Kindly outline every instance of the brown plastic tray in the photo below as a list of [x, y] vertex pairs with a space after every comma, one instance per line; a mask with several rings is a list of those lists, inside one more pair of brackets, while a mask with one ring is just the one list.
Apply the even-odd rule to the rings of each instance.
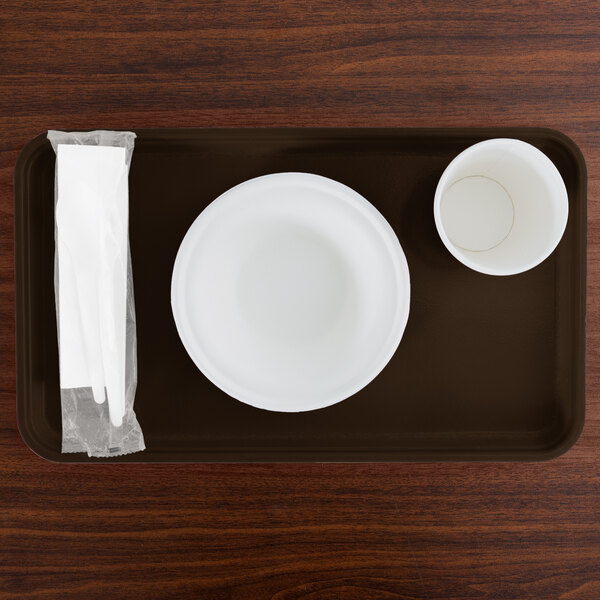
[[[130, 236], [136, 300], [139, 372], [135, 409], [144, 432], [147, 451], [109, 460], [116, 462], [539, 460], [558, 456], [576, 441], [584, 422], [586, 223], [586, 176], [584, 160], [576, 145], [561, 133], [545, 129], [199, 129], [139, 130], [130, 175]], [[184, 233], [203, 208], [228, 188], [255, 176], [284, 171], [314, 172], [340, 181], [360, 192], [377, 207], [395, 229], [409, 262], [412, 293], [410, 318], [400, 347], [384, 371], [366, 388], [340, 404], [314, 412], [291, 414], [266, 412], [242, 404], [220, 391], [197, 370], [180, 342], [170, 308], [170, 280], [174, 260]], [[473, 143], [493, 137], [515, 137], [534, 144], [551, 158], [565, 179], [571, 208], [566, 232], [556, 251], [538, 267], [514, 277], [492, 277], [469, 270], [450, 255], [436, 234], [431, 205], [437, 180], [453, 157]], [[63, 462], [99, 461], [80, 454], [62, 454], [57, 342], [53, 282], [53, 188], [55, 156], [43, 134], [26, 145], [15, 168], [15, 221], [17, 353], [17, 414], [20, 431], [29, 448], [46, 459]]]

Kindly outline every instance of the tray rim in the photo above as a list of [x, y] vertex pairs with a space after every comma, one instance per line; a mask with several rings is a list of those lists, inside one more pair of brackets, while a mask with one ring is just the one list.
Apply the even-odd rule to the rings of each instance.
[[[144, 452], [120, 457], [91, 459], [83, 454], [62, 454], [46, 443], [36, 431], [28, 409], [31, 405], [31, 391], [26, 384], [31, 365], [28, 361], [27, 344], [31, 339], [30, 318], [19, 318], [30, 309], [28, 289], [29, 273], [26, 253], [20, 249], [17, 240], [22, 239], [26, 228], [28, 207], [23, 200], [27, 197], [28, 173], [37, 155], [49, 147], [45, 131], [26, 143], [17, 158], [14, 169], [14, 241], [15, 329], [16, 413], [19, 432], [26, 446], [42, 459], [61, 464], [125, 463], [132, 464], [180, 464], [317, 463], [480, 462], [539, 462], [553, 459], [567, 452], [578, 441], [585, 423], [586, 391], [586, 328], [587, 264], [587, 168], [582, 151], [570, 137], [556, 129], [544, 127], [510, 127], [426, 127], [412, 128], [390, 127], [297, 127], [141, 128], [131, 130], [147, 141], [162, 141], [177, 133], [192, 141], [203, 135], [209, 136], [225, 133], [246, 136], [253, 133], [271, 138], [277, 133], [282, 133], [282, 138], [295, 135], [312, 140], [319, 136], [350, 139], [354, 136], [368, 136], [374, 139], [401, 137], [517, 137], [528, 134], [549, 138], [566, 149], [575, 163], [580, 186], [578, 198], [582, 201], [578, 229], [581, 233], [577, 245], [581, 266], [579, 282], [582, 293], [578, 294], [575, 309], [579, 315], [578, 330], [580, 334], [575, 350], [577, 363], [582, 370], [575, 379], [577, 402], [572, 403], [571, 427], [561, 439], [547, 448], [524, 450], [516, 448], [478, 452], [475, 458], [472, 450], [447, 450], [442, 457], [439, 450], [376, 450], [360, 451], [360, 456], [350, 457], [348, 450], [314, 451], [287, 450], [285, 457], [275, 457], [275, 451], [245, 451], [243, 459], [229, 459], [228, 454], [239, 456], [239, 449], [217, 451], [213, 458], [186, 460], [143, 460]], [[344, 453], [344, 458], [335, 458], [336, 453]], [[331, 455], [331, 460], [322, 458], [326, 453]], [[385, 460], [377, 457], [385, 452]]]

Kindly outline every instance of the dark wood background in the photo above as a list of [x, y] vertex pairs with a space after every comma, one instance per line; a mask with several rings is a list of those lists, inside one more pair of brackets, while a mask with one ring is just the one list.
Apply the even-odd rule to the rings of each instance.
[[[204, 2], [166, 1], [2, 1], [0, 13], [0, 598], [125, 599], [185, 598], [250, 600], [401, 599], [600, 599], [600, 270], [600, 2], [592, 1], [461, 2], [378, 0], [357, 2], [306, 0]], [[15, 402], [12, 167], [26, 141], [48, 128], [69, 129], [204, 126], [472, 126], [540, 126], [558, 128], [573, 138], [584, 152], [589, 172], [587, 422], [578, 444], [563, 457], [543, 464], [203, 465], [59, 465], [42, 461], [23, 445], [16, 426]]]

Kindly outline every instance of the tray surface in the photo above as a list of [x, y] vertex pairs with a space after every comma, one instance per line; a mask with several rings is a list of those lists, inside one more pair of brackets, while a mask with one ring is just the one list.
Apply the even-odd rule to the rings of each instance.
[[[109, 460], [113, 462], [536, 460], [560, 455], [576, 441], [584, 422], [586, 206], [585, 161], [572, 141], [552, 129], [199, 129], [139, 130], [130, 173], [130, 237], [137, 313], [138, 379], [135, 410], [145, 435], [147, 451]], [[363, 390], [338, 405], [312, 412], [295, 414], [265, 412], [240, 403], [220, 391], [197, 370], [181, 344], [173, 320], [170, 303], [170, 282], [174, 259], [183, 236], [200, 211], [225, 190], [254, 176], [287, 171], [311, 172], [333, 178], [355, 189], [377, 207], [396, 231], [408, 261], [411, 277], [411, 314], [400, 347], [384, 371]], [[510, 277], [492, 277], [469, 270], [447, 253], [435, 229], [431, 205], [437, 181], [452, 158], [469, 145], [493, 137], [514, 137], [533, 144], [552, 158], [566, 183], [570, 205], [568, 227], [556, 251], [536, 269]], [[82, 454], [61, 454], [60, 402], [53, 280], [54, 229], [53, 218], [54, 153], [43, 134], [26, 145], [15, 168], [15, 233], [17, 344], [17, 415], [21, 434], [30, 448], [44, 458], [62, 462], [99, 462]]]

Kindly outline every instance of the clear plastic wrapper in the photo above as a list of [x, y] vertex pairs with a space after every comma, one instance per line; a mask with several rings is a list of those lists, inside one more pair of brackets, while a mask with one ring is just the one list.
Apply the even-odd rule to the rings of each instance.
[[58, 331], [62, 418], [62, 453], [84, 452], [93, 457], [120, 456], [145, 449], [144, 437], [134, 411], [134, 400], [137, 381], [136, 324], [128, 230], [128, 175], [134, 147], [135, 134], [131, 132], [109, 131], [74, 132], [48, 131], [48, 138], [57, 156], [55, 178], [55, 291]]

